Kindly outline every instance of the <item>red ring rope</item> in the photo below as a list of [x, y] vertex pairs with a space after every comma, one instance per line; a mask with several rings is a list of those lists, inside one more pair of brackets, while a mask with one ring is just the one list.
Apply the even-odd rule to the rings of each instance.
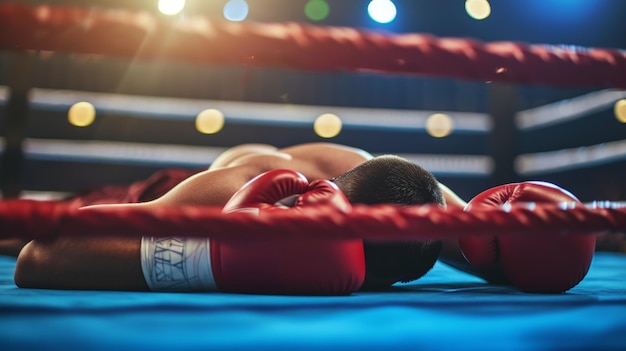
[[371, 71], [452, 77], [460, 79], [552, 85], [626, 88], [626, 54], [618, 50], [589, 48], [555, 47], [508, 42], [484, 43], [472, 39], [438, 38], [424, 34], [392, 34], [337, 27], [325, 27], [293, 23], [238, 23], [211, 21], [205, 18], [169, 19], [158, 17], [145, 12], [133, 12], [121, 10], [90, 10], [85, 8], [43, 5], [33, 6], [14, 4], [0, 4], [0, 50], [45, 50], [146, 59], [181, 60], [209, 64], [242, 64], [263, 67], [276, 67], [303, 70], [329, 71], [336, 70]]
[[147, 209], [135, 207], [119, 208], [106, 207], [83, 209], [60, 202], [46, 202], [27, 200], [0, 201], [0, 238], [51, 238], [61, 233], [65, 235], [115, 235], [136, 237], [142, 235], [165, 236], [199, 236], [219, 238], [235, 237], [242, 238], [320, 237], [327, 238], [360, 238], [371, 240], [437, 239], [467, 235], [523, 233], [527, 235], [565, 235], [569, 233], [593, 234], [600, 232], [626, 232], [626, 207], [604, 205], [604, 207], [587, 207], [571, 202], [565, 210], [562, 204], [552, 204], [516, 205], [507, 210], [503, 208], [488, 208], [467, 212], [457, 208], [444, 209], [434, 206], [399, 207], [390, 205], [356, 206], [350, 213], [343, 213], [332, 207], [311, 207], [301, 212], [286, 211], [257, 216], [246, 214], [222, 214], [219, 207], [164, 207]]
[[[455, 77], [461, 79], [571, 86], [594, 86], [626, 88], [626, 55], [618, 50], [557, 48], [509, 42], [485, 43], [467, 39], [439, 38], [422, 34], [386, 34], [346, 28], [313, 26], [293, 23], [279, 24], [211, 22], [206, 19], [168, 20], [143, 13], [115, 10], [101, 11], [59, 6], [34, 6], [0, 3], [0, 50], [47, 50], [146, 59], [170, 59], [212, 64], [240, 64], [310, 70], [360, 70]], [[402, 208], [386, 205], [367, 207], [357, 206], [348, 214], [326, 207], [310, 208], [300, 213], [287, 212], [258, 217], [242, 214], [222, 215], [220, 209], [199, 207], [142, 209], [137, 208], [80, 210], [62, 203], [16, 200], [0, 202], [0, 238], [48, 238], [58, 235], [112, 234], [129, 236], [152, 235], [177, 235], [223, 237], [322, 237], [361, 238], [371, 240], [396, 240], [456, 237], [461, 235], [523, 232], [529, 235], [561, 235], [565, 233], [626, 232], [626, 210], [622, 208], [590, 208], [579, 206], [564, 210], [557, 205], [515, 206], [509, 211], [497, 208], [468, 212], [457, 209], [445, 210], [429, 206]]]

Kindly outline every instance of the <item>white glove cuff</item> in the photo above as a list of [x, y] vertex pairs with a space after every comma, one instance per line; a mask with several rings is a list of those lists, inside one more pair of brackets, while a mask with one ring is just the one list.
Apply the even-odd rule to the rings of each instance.
[[204, 238], [165, 237], [167, 238], [142, 237], [141, 244], [141, 264], [144, 277], [149, 288], [154, 291], [218, 291], [212, 271], [210, 252], [210, 239]]

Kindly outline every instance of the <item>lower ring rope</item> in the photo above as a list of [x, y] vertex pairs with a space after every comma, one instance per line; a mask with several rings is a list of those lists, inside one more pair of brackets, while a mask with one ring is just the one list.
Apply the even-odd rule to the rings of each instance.
[[0, 201], [0, 238], [46, 239], [62, 234], [67, 236], [110, 235], [137, 237], [145, 235], [160, 236], [197, 236], [219, 238], [355, 238], [384, 241], [412, 239], [416, 240], [437, 239], [470, 235], [523, 233], [527, 235], [548, 235], [593, 234], [601, 232], [626, 232], [626, 208], [623, 203], [604, 202], [590, 207], [575, 203], [516, 205], [505, 208], [484, 208], [468, 211], [458, 208], [445, 209], [430, 205], [403, 207], [388, 205], [365, 206], [356, 204], [351, 212], [345, 213], [328, 206], [311, 207], [299, 214], [287, 211], [255, 216], [248, 214], [223, 214], [220, 208], [195, 206], [146, 208], [134, 207], [119, 208], [105, 207], [83, 209], [63, 203], [26, 200]]
[[326, 71], [346, 70], [355, 71], [373, 71], [406, 74], [421, 74], [479, 81], [540, 84], [556, 86], [580, 86], [626, 88], [626, 54], [621, 50], [530, 45], [514, 42], [483, 43], [476, 40], [453, 38], [439, 38], [425, 34], [395, 34], [367, 31], [344, 27], [325, 27], [293, 23], [263, 23], [212, 21], [202, 17], [174, 18], [164, 19], [145, 12], [135, 12], [120, 10], [98, 10], [81, 7], [13, 4], [0, 4], [0, 50], [40, 50], [146, 59], [180, 60], [208, 64], [241, 64], [246, 66], [273, 67], [303, 70]]

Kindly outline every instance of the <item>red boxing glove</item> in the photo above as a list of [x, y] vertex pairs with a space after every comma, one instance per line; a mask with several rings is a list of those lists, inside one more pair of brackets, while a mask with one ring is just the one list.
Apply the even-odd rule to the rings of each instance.
[[[212, 271], [219, 291], [270, 294], [325, 295], [340, 295], [352, 293], [361, 287], [365, 274], [365, 261], [362, 241], [353, 239], [295, 239], [291, 240], [262, 238], [255, 240], [233, 238], [226, 240], [211, 240]], [[326, 180], [319, 180], [309, 183], [302, 174], [288, 170], [273, 170], [265, 173], [250, 181], [232, 197], [222, 210], [226, 213], [245, 212], [257, 213], [271, 211], [306, 211], [307, 206], [322, 204], [336, 206], [338, 210], [349, 211], [352, 206], [335, 184]], [[286, 207], [285, 203], [293, 203], [293, 207]]]
[[[464, 236], [459, 241], [461, 249], [467, 261], [475, 267], [491, 282], [510, 282], [522, 291], [540, 293], [561, 293], [575, 286], [585, 277], [591, 263], [595, 247], [595, 236], [582, 234], [569, 233], [565, 235], [526, 236], [522, 235]], [[547, 203], [570, 202], [580, 202], [574, 195], [555, 185], [543, 182], [525, 182], [499, 186], [482, 192], [470, 201], [466, 207], [467, 212], [482, 207], [492, 207], [524, 202]]]
[[223, 213], [244, 212], [251, 212], [257, 214], [262, 210], [266, 211], [281, 210], [288, 208], [295, 210], [301, 210], [301, 206], [330, 204], [345, 212], [350, 211], [352, 206], [343, 193], [334, 183], [326, 180], [317, 180], [309, 184], [308, 180], [300, 173], [289, 170], [273, 170], [262, 174], [251, 180], [232, 196], [223, 209]]

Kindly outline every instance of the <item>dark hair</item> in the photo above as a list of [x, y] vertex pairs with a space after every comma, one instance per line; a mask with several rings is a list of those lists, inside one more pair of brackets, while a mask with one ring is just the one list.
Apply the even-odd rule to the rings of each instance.
[[[442, 192], [435, 177], [423, 168], [405, 159], [396, 156], [387, 155], [374, 158], [362, 164], [334, 179], [338, 187], [343, 191], [352, 204], [390, 204], [411, 205], [433, 203], [441, 205], [445, 204]], [[404, 282], [415, 280], [427, 273], [433, 266], [436, 261], [442, 246], [440, 241], [365, 242], [364, 246], [366, 265], [366, 276], [362, 289], [378, 289], [387, 287], [399, 281]]]

